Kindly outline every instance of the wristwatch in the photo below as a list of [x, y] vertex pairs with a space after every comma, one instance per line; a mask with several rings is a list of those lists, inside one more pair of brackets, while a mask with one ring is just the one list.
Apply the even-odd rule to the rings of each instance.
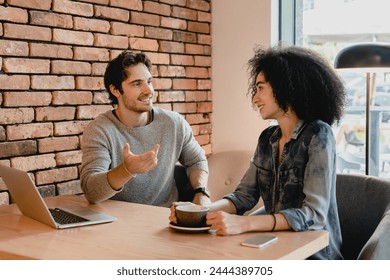
[[208, 197], [209, 199], [210, 197], [210, 195], [205, 187], [200, 187], [195, 189], [194, 190], [194, 194], [201, 193]]

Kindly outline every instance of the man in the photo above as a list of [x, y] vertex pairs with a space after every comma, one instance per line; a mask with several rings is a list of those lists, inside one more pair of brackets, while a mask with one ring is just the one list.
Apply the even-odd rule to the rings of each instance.
[[113, 103], [116, 104], [115, 108], [102, 114], [90, 123], [84, 132], [81, 146], [83, 154], [81, 170], [81, 186], [88, 201], [94, 203], [111, 198], [117, 200], [169, 207], [173, 202], [179, 200], [178, 191], [174, 177], [175, 164], [179, 161], [186, 169], [190, 184], [194, 189], [193, 203], [210, 204], [207, 188], [208, 170], [207, 160], [203, 150], [195, 140], [190, 126], [178, 113], [154, 107], [152, 101], [154, 90], [152, 83], [151, 62], [144, 54], [125, 51], [108, 64], [104, 78], [105, 86]]

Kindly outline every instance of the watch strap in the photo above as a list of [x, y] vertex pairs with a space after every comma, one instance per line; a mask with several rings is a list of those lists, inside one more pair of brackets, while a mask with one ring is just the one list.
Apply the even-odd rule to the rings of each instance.
[[208, 197], [209, 199], [210, 197], [210, 196], [205, 187], [202, 187], [194, 189], [194, 194], [201, 193]]

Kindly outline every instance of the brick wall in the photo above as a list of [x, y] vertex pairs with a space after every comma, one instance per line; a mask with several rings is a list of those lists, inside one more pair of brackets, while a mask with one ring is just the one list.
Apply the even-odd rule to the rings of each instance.
[[[80, 193], [79, 170], [81, 159], [80, 143], [84, 127], [99, 114], [112, 108], [104, 88], [103, 77], [106, 63], [126, 48], [147, 53], [154, 64], [152, 71], [156, 93], [154, 99], [156, 106], [181, 113], [190, 124], [197, 139], [207, 154], [211, 154], [211, 122], [212, 116], [211, 87], [211, 0], [82, 0], [78, 1], [62, 0], [0, 0], [0, 163], [30, 172], [41, 194], [47, 196]], [[4, 184], [0, 178], [0, 205], [11, 203]]]

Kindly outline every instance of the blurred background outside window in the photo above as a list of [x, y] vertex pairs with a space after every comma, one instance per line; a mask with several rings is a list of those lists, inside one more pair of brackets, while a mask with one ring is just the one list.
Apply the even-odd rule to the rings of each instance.
[[[376, 42], [390, 43], [390, 18], [388, 14], [390, 6], [390, 1], [385, 0], [280, 0], [281, 13], [280, 32], [282, 41], [311, 48], [321, 53], [334, 65], [334, 59], [342, 48], [355, 43]], [[340, 124], [334, 128], [337, 145], [337, 164], [339, 173], [365, 173], [365, 131], [366, 73], [340, 72], [340, 75], [345, 83], [347, 91], [347, 106], [344, 117]], [[370, 175], [377, 176], [390, 179], [390, 73], [377, 73], [372, 76], [373, 93], [370, 102], [370, 132], [371, 136], [370, 151], [371, 155], [370, 166]]]

